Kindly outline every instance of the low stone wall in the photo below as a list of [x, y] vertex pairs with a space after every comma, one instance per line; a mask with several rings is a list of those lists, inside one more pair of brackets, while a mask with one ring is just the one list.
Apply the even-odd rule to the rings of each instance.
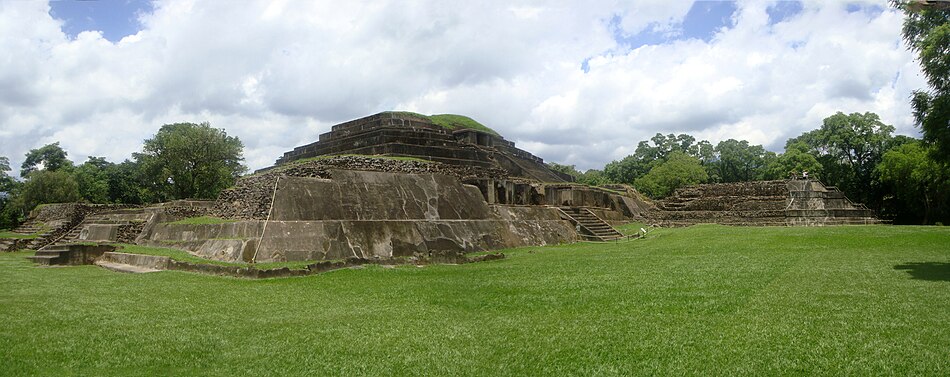
[[[421, 253], [444, 252], [458, 252], [462, 253], [518, 247], [576, 242], [576, 231], [569, 223], [558, 218], [549, 220], [374, 220], [285, 221], [270, 221], [265, 231], [263, 221], [244, 221], [232, 223], [199, 225], [157, 224], [146, 243], [151, 245], [182, 248], [204, 258], [233, 262], [250, 260], [255, 254], [258, 262], [343, 259], [351, 257], [364, 258], [386, 258], [411, 256]], [[518, 211], [506, 211], [508, 216], [516, 217]], [[545, 212], [543, 217], [557, 216]], [[259, 241], [262, 233], [264, 241]]]
[[[116, 252], [105, 252], [96, 260], [133, 266], [146, 269], [180, 271], [222, 276], [245, 278], [269, 278], [306, 276], [341, 269], [369, 265], [418, 265], [441, 264], [462, 264], [504, 259], [505, 255], [501, 253], [488, 254], [474, 257], [468, 257], [464, 255], [455, 253], [447, 253], [424, 256], [416, 256], [409, 258], [348, 258], [344, 260], [316, 262], [308, 265], [302, 269], [291, 269], [286, 267], [271, 269], [259, 269], [253, 266], [231, 266], [193, 263], [175, 260], [164, 256], [145, 255]], [[87, 261], [87, 263], [70, 263], [73, 264], [92, 264], [96, 261]]]
[[172, 264], [172, 259], [165, 256], [161, 256], [134, 254], [118, 252], [107, 252], [102, 255], [101, 261], [128, 265], [155, 270], [168, 270]]
[[88, 265], [93, 263], [107, 253], [112, 252], [117, 248], [111, 245], [96, 245], [74, 244], [68, 246], [69, 253], [64, 253], [64, 255], [67, 259], [63, 261], [63, 264], [74, 265]]

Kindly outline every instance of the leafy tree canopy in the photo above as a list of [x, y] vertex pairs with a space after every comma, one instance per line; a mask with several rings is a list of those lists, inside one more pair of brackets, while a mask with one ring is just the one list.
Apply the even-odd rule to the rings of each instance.
[[150, 201], [160, 201], [191, 198], [200, 199], [211, 199], [216, 197], [220, 191], [230, 186], [246, 169], [242, 164], [243, 143], [236, 137], [228, 136], [223, 129], [212, 128], [210, 124], [178, 123], [163, 125], [153, 138], [145, 140], [142, 153], [134, 153], [134, 158], [142, 165], [145, 190]]
[[667, 160], [653, 168], [645, 175], [637, 179], [634, 183], [637, 190], [653, 198], [663, 198], [670, 195], [678, 188], [701, 183], [708, 179], [708, 175], [698, 159], [681, 151], [674, 151], [669, 156]]
[[8, 157], [4, 156], [0, 156], [0, 193], [9, 194], [13, 188], [16, 183], [15, 179], [7, 173], [13, 169], [11, 169]]
[[28, 212], [33, 209], [36, 205], [48, 203], [61, 203], [76, 202], [81, 200], [81, 196], [79, 192], [79, 186], [74, 177], [71, 173], [63, 170], [40, 170], [30, 174], [24, 183], [21, 192], [17, 197], [18, 205], [24, 212]]
[[733, 139], [728, 139], [717, 144], [715, 151], [719, 156], [718, 160], [712, 165], [718, 179], [723, 182], [732, 182], [751, 181], [762, 177], [766, 164], [766, 158], [769, 153], [760, 145], [751, 145], [745, 140], [740, 141]]
[[899, 218], [913, 218], [923, 214], [922, 222], [926, 224], [936, 219], [948, 220], [950, 201], [950, 172], [941, 164], [931, 158], [928, 149], [933, 147], [914, 142], [904, 144], [885, 153], [881, 162], [876, 169], [880, 176], [881, 181], [891, 188], [897, 203], [888, 207]]
[[107, 161], [102, 157], [96, 157], [90, 156], [88, 160], [74, 169], [74, 175], [79, 187], [80, 195], [86, 200], [92, 203], [108, 203], [112, 202], [110, 195], [110, 184], [108, 171], [114, 164]]
[[804, 172], [808, 172], [809, 176], [816, 178], [821, 177], [823, 167], [816, 157], [809, 152], [809, 147], [800, 141], [787, 146], [784, 154], [779, 155], [768, 167], [768, 175], [771, 179], [786, 178], [799, 175]]
[[653, 167], [667, 160], [671, 154], [677, 151], [696, 158], [702, 163], [710, 162], [714, 157], [714, 149], [710, 143], [704, 140], [697, 143], [695, 137], [687, 134], [676, 135], [672, 134], [665, 135], [658, 133], [649, 141], [643, 141], [639, 142], [634, 154], [626, 157], [619, 161], [612, 161], [605, 166], [603, 174], [609, 181], [619, 183], [631, 183], [648, 173]]
[[48, 144], [40, 148], [30, 150], [26, 155], [26, 159], [21, 166], [21, 177], [25, 177], [32, 172], [37, 170], [42, 166], [43, 170], [55, 171], [65, 167], [72, 167], [72, 162], [67, 159], [67, 152], [60, 147], [59, 142]]
[[918, 90], [913, 93], [911, 101], [916, 122], [921, 128], [926, 142], [935, 145], [931, 152], [939, 160], [945, 163], [950, 163], [950, 7], [939, 4], [928, 5], [913, 1], [894, 1], [895, 5], [904, 11], [905, 18], [902, 30], [903, 39], [907, 42], [910, 50], [917, 53], [923, 72], [927, 79], [929, 90]]
[[895, 127], [883, 123], [876, 114], [870, 112], [846, 114], [839, 112], [823, 120], [821, 128], [805, 133], [798, 137], [789, 140], [786, 144], [787, 149], [792, 145], [798, 143], [805, 145], [821, 164], [826, 182], [841, 187], [851, 198], [877, 208], [880, 196], [876, 191], [878, 187], [873, 175], [874, 169], [887, 149], [893, 146], [895, 140], [891, 135]]

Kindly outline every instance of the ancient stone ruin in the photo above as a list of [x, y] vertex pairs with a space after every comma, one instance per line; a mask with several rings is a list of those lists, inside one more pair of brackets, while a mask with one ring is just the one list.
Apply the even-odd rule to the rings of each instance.
[[[639, 219], [653, 206], [628, 186], [600, 188], [571, 183], [569, 177], [549, 170], [540, 158], [518, 148], [492, 131], [436, 122], [419, 114], [386, 112], [340, 124], [319, 137], [319, 141], [285, 153], [274, 166], [240, 179], [235, 186], [223, 192], [216, 201], [179, 201], [138, 208], [96, 208], [75, 219], [50, 228], [50, 235], [31, 245], [42, 250], [34, 259], [39, 263], [63, 260], [68, 245], [78, 242], [122, 242], [181, 249], [203, 258], [231, 262], [265, 262], [342, 260], [439, 260], [471, 252], [525, 246], [574, 242], [578, 240], [607, 241], [623, 237], [610, 225]], [[199, 223], [180, 220], [206, 215], [219, 220]]]
[[[40, 250], [33, 258], [37, 263], [86, 262], [109, 266], [137, 261], [140, 269], [180, 269], [250, 277], [287, 276], [368, 263], [467, 263], [466, 253], [515, 247], [567, 243], [580, 240], [609, 241], [624, 237], [611, 226], [636, 220], [670, 226], [710, 223], [737, 225], [814, 225], [879, 223], [869, 210], [848, 200], [840, 191], [812, 180], [774, 181], [703, 185], [684, 188], [655, 206], [626, 184], [592, 187], [571, 182], [571, 178], [548, 169], [542, 159], [522, 150], [493, 131], [461, 116], [442, 118], [402, 112], [386, 112], [336, 125], [316, 142], [296, 148], [280, 157], [274, 166], [242, 178], [213, 201], [175, 201], [146, 207], [74, 204], [48, 205], [38, 208], [18, 231], [32, 237], [0, 243], [7, 250], [28, 248]], [[196, 266], [162, 257], [130, 256], [90, 245], [120, 243], [176, 248], [204, 258], [228, 262], [316, 261], [306, 272]], [[193, 220], [206, 215], [205, 221]]]
[[649, 212], [648, 216], [654, 223], [664, 226], [682, 226], [700, 223], [714, 223], [730, 225], [801, 226], [855, 224], [881, 224], [870, 209], [861, 204], [853, 203], [836, 187], [824, 185], [816, 180], [806, 179], [784, 180], [695, 185], [677, 190], [673, 196], [657, 203], [657, 210]]

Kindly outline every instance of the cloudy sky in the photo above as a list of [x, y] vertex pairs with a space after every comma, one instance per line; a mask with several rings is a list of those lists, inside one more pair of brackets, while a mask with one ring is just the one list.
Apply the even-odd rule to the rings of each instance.
[[28, 150], [58, 140], [77, 164], [90, 156], [104, 156], [115, 163], [127, 158], [164, 124], [178, 122], [209, 122], [244, 141], [246, 162], [252, 170], [271, 165], [282, 152], [311, 141], [337, 123], [386, 110], [465, 114], [489, 126], [543, 159], [593, 169], [632, 153], [638, 141], [661, 133], [687, 133], [714, 143], [728, 138], [745, 139], [780, 153], [786, 139], [815, 128], [834, 112], [875, 112], [901, 134], [916, 135], [908, 102], [909, 92], [925, 86], [919, 67], [900, 39], [901, 14], [879, 2], [809, 1], [690, 2], [686, 1], [463, 1], [429, 0], [366, 1], [312, 0], [224, 1], [158, 0], [42, 1], [0, 1], [0, 150], [17, 168]]

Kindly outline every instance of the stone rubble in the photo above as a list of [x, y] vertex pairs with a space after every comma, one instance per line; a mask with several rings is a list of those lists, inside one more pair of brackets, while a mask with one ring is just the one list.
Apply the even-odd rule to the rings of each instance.
[[221, 193], [210, 214], [217, 217], [232, 219], [263, 220], [267, 218], [273, 194], [273, 188], [278, 177], [298, 177], [330, 179], [332, 170], [351, 170], [414, 174], [441, 174], [455, 177], [464, 182], [477, 179], [506, 179], [506, 173], [503, 169], [455, 165], [424, 161], [391, 159], [391, 158], [367, 156], [336, 156], [278, 167], [258, 174], [240, 178], [234, 187], [228, 189]]

